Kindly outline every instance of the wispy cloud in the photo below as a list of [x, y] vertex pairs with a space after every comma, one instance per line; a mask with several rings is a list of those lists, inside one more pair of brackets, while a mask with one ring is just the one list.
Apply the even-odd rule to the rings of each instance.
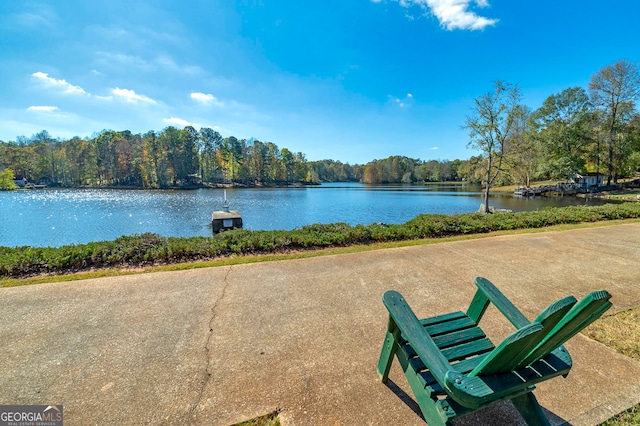
[[215, 97], [214, 95], [197, 92], [194, 92], [190, 94], [190, 98], [194, 100], [203, 104], [209, 105], [212, 104], [221, 108], [224, 104]]
[[204, 72], [201, 67], [194, 65], [179, 64], [170, 56], [166, 54], [162, 54], [151, 57], [142, 53], [132, 55], [120, 52], [113, 52], [101, 51], [96, 53], [96, 62], [101, 68], [110, 69], [117, 69], [122, 67], [133, 68], [146, 72], [155, 72], [164, 71], [192, 76], [195, 76]]
[[404, 98], [400, 98], [389, 96], [389, 99], [396, 105], [401, 108], [405, 108], [408, 107], [413, 104], [414, 99], [412, 94], [411, 93], [407, 93], [407, 94]]
[[170, 71], [189, 75], [193, 76], [202, 73], [203, 71], [202, 67], [191, 65], [180, 65], [171, 57], [165, 54], [157, 56], [154, 60], [154, 63], [158, 65], [162, 69]]
[[46, 112], [50, 112], [58, 110], [59, 108], [55, 106], [31, 106], [26, 109], [29, 111]]
[[122, 69], [122, 67], [126, 67], [126, 69], [130, 69], [134, 68], [138, 70], [147, 71], [152, 71], [153, 67], [152, 65], [138, 56], [130, 55], [122, 53], [114, 53], [101, 51], [96, 53], [96, 62], [100, 67], [110, 69]]
[[3, 29], [17, 30], [17, 31], [33, 33], [34, 32], [42, 32], [46, 33], [50, 36], [52, 31], [56, 31], [59, 22], [59, 18], [53, 7], [47, 5], [41, 2], [22, 2], [23, 4], [17, 7], [22, 7], [22, 10], [16, 13], [4, 16], [0, 16], [0, 23]]
[[134, 90], [126, 89], [121, 89], [118, 87], [114, 88], [116, 89], [112, 89], [112, 93], [118, 97], [123, 99], [127, 102], [132, 103], [136, 103], [141, 102], [145, 103], [156, 104], [156, 101], [144, 95], [137, 94]]
[[[442, 26], [448, 30], [453, 30], [457, 29], [466, 30], [481, 30], [489, 26], [495, 25], [498, 21], [497, 19], [492, 19], [477, 15], [475, 12], [469, 9], [473, 3], [480, 8], [484, 8], [489, 6], [488, 0], [390, 0], [396, 2], [401, 6], [407, 8], [416, 6], [428, 11], [436, 17]], [[378, 4], [381, 0], [371, 0], [373, 2]]]
[[50, 77], [47, 73], [41, 72], [36, 72], [31, 75], [41, 82], [50, 87], [54, 87], [62, 89], [63, 93], [72, 94], [88, 94], [85, 90], [78, 86], [73, 85], [69, 83], [63, 79], [57, 79]]

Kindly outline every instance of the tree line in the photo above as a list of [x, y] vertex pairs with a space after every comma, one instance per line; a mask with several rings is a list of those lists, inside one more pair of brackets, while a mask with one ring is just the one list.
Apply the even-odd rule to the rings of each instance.
[[252, 185], [282, 185], [298, 182], [315, 182], [317, 178], [313, 174], [303, 153], [294, 153], [285, 148], [281, 149], [274, 143], [240, 139], [232, 136], [224, 138], [215, 130], [208, 128], [198, 130], [188, 125], [182, 130], [170, 126], [159, 132], [151, 131], [144, 134], [135, 134], [127, 130], [119, 131], [106, 130], [85, 139], [77, 137], [66, 140], [52, 138], [47, 131], [39, 132], [30, 138], [20, 137], [15, 141], [0, 144], [0, 168], [7, 168], [31, 182], [68, 187], [96, 187], [125, 186], [147, 188], [162, 188], [225, 184]]
[[159, 132], [150, 131], [144, 134], [135, 134], [127, 130], [119, 131], [106, 130], [85, 139], [77, 137], [66, 140], [54, 138], [45, 130], [30, 137], [18, 137], [17, 141], [0, 142], [0, 170], [11, 170], [15, 176], [24, 177], [31, 183], [67, 187], [117, 187], [166, 188], [229, 184], [247, 186], [269, 186], [329, 182], [412, 183], [428, 181], [459, 180], [458, 170], [464, 161], [422, 161], [400, 156], [393, 156], [383, 160], [374, 160], [366, 165], [350, 164], [333, 160], [307, 161], [305, 154], [278, 147], [275, 143], [241, 139], [232, 136], [224, 138], [217, 131], [210, 128], [197, 129], [188, 126], [181, 130], [170, 126]]
[[627, 60], [620, 60], [595, 72], [587, 88], [571, 87], [549, 96], [538, 109], [533, 110], [523, 103], [518, 87], [505, 82], [496, 82], [492, 91], [475, 98], [472, 113], [462, 126], [469, 132], [469, 146], [480, 153], [466, 160], [420, 160], [397, 155], [360, 165], [344, 163], [334, 160], [308, 161], [304, 153], [279, 148], [276, 143], [225, 137], [212, 128], [196, 129], [190, 126], [180, 129], [172, 127], [140, 134], [124, 131], [106, 130], [83, 139], [76, 137], [66, 140], [53, 137], [45, 130], [30, 137], [20, 136], [14, 141], [0, 142], [0, 172], [9, 170], [31, 182], [66, 187], [94, 187], [125, 186], [145, 188], [162, 188], [225, 184], [263, 186], [349, 181], [368, 183], [416, 183], [446, 181], [464, 181], [485, 184], [487, 195], [490, 185], [503, 184], [529, 185], [532, 180], [563, 179], [590, 172], [599, 173], [606, 177], [607, 184], [617, 183], [619, 179], [632, 176], [640, 170], [640, 115], [635, 108], [640, 92], [640, 76], [637, 65]]

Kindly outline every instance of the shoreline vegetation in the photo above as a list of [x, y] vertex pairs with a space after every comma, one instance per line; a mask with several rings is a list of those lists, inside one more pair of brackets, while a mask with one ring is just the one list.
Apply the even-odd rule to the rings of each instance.
[[241, 256], [287, 254], [343, 247], [432, 239], [507, 231], [542, 228], [556, 225], [573, 224], [640, 218], [640, 202], [623, 202], [594, 206], [575, 206], [523, 212], [507, 212], [496, 214], [471, 213], [454, 215], [436, 214], [423, 214], [403, 224], [373, 223], [369, 225], [350, 225], [345, 223], [315, 224], [291, 230], [256, 231], [241, 229], [224, 232], [211, 237], [191, 237], [187, 238], [167, 237], [149, 233], [121, 237], [115, 240], [57, 247], [0, 247], [0, 287], [19, 284], [9, 284], [6, 279], [17, 279], [113, 269], [137, 269], [163, 265], [221, 260]]

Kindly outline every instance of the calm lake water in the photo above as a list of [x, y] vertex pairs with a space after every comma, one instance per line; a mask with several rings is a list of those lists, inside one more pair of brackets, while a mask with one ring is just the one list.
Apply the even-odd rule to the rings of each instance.
[[[166, 236], [208, 236], [212, 234], [210, 222], [212, 210], [221, 210], [223, 202], [223, 189], [204, 189], [184, 191], [108, 190], [83, 190], [41, 190], [0, 192], [0, 246], [58, 246], [114, 239], [121, 236], [151, 232]], [[242, 216], [245, 228], [257, 230], [291, 229], [314, 223], [346, 222], [352, 225], [379, 222], [401, 224], [423, 213], [437, 213], [452, 214], [477, 211], [482, 201], [481, 189], [461, 186], [370, 186], [359, 184], [337, 183], [301, 188], [245, 189], [227, 189], [227, 196], [232, 209], [238, 210]], [[545, 198], [517, 198], [507, 195], [492, 197], [491, 205], [516, 211], [534, 210], [549, 206], [561, 206], [573, 204], [593, 204], [599, 201], [568, 197], [555, 199]]]

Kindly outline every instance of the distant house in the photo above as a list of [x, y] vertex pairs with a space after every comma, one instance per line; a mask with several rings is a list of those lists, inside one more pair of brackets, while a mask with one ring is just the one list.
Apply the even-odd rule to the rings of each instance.
[[597, 188], [598, 187], [603, 186], [605, 176], [601, 172], [600, 174], [594, 173], [587, 173], [583, 175], [576, 174], [574, 178], [575, 183], [582, 188], [587, 189]]
[[189, 185], [189, 184], [193, 185], [197, 185], [202, 184], [202, 179], [200, 175], [198, 174], [188, 174], [184, 182], [185, 184]]
[[24, 188], [27, 184], [28, 182], [26, 178], [21, 176], [15, 176], [14, 180], [13, 181], [15, 185], [21, 188]]

